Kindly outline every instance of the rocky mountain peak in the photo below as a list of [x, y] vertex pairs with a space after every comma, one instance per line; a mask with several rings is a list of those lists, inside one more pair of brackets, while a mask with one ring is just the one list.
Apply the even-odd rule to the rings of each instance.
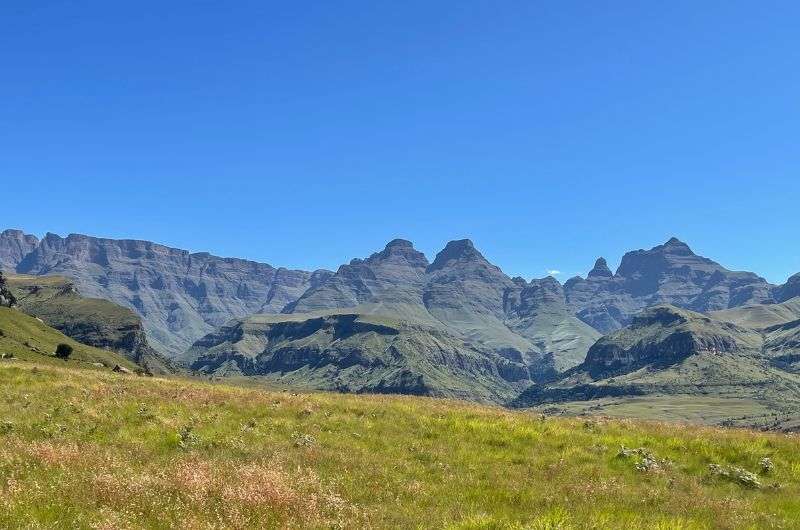
[[410, 241], [399, 239], [394, 239], [387, 244], [383, 250], [372, 255], [365, 261], [368, 263], [375, 263], [379, 261], [387, 261], [404, 262], [410, 266], [416, 268], [426, 268], [429, 264], [427, 259], [424, 254], [415, 249]]
[[387, 243], [385, 249], [403, 248], [413, 248], [413, 243], [410, 241], [398, 238], [397, 238]]
[[612, 277], [613, 275], [612, 271], [609, 268], [606, 261], [604, 257], [599, 257], [596, 261], [594, 266], [592, 270], [588, 273], [588, 278], [597, 278]]
[[659, 247], [662, 248], [666, 251], [670, 253], [676, 254], [693, 255], [692, 251], [688, 245], [675, 237], [671, 237], [667, 242]]
[[488, 264], [488, 262], [480, 252], [475, 247], [472, 241], [468, 239], [449, 241], [444, 249], [438, 253], [434, 261], [430, 267], [431, 271], [439, 270], [448, 266], [454, 262], [479, 262]]

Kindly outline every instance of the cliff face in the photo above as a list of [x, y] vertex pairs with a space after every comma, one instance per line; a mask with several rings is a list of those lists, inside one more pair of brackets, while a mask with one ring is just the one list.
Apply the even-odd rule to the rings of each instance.
[[[278, 312], [287, 304], [295, 300], [315, 282], [324, 279], [325, 272], [312, 273], [298, 270], [289, 270], [246, 260], [216, 257], [206, 253], [193, 253], [145, 241], [103, 239], [74, 234], [64, 238], [54, 234], [48, 234], [18, 262], [15, 268], [18, 273], [37, 275], [60, 274], [73, 279], [79, 291], [85, 296], [106, 299], [132, 309], [140, 315], [149, 338], [155, 348], [170, 356], [183, 352], [197, 339], [232, 318], [263, 312]], [[32, 240], [25, 237], [6, 237], [15, 242]], [[17, 254], [8, 250], [5, 255], [13, 255], [17, 260]]]

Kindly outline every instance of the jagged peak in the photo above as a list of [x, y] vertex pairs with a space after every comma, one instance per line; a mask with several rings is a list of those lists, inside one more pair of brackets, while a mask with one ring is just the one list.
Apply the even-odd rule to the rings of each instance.
[[677, 238], [673, 236], [666, 242], [660, 247], [674, 252], [676, 250], [685, 252], [692, 253], [690, 247], [685, 243]]
[[588, 273], [588, 278], [607, 277], [612, 277], [613, 274], [608, 265], [604, 257], [599, 257], [596, 261], [594, 266], [592, 270]]

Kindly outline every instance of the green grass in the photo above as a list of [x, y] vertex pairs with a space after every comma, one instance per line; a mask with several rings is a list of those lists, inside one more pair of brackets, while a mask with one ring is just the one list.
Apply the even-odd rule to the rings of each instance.
[[[18, 310], [0, 307], [0, 354], [10, 354], [16, 358], [46, 364], [55, 364], [59, 365], [68, 364], [90, 367], [96, 363], [102, 364], [110, 368], [116, 365], [122, 366], [131, 370], [136, 370], [137, 366], [120, 355], [113, 352], [85, 345], [70, 338], [45, 324], [41, 321]], [[68, 361], [59, 360], [51, 356], [59, 343], [65, 343], [71, 345], [75, 350]]]
[[[790, 435], [626, 420], [557, 418], [432, 398], [277, 392], [176, 379], [140, 378], [25, 361], [0, 362], [0, 528], [247, 528], [251, 527], [494, 528], [792, 528], [800, 525], [800, 440]], [[762, 487], [753, 488], [711, 473], [709, 464], [739, 467], [758, 474]], [[618, 457], [622, 445], [651, 452], [657, 464], [641, 472], [643, 456]], [[761, 474], [760, 459], [767, 457], [775, 464], [772, 472]]]

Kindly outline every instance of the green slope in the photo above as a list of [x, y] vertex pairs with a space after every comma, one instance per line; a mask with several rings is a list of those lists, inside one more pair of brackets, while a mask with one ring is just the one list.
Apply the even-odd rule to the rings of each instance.
[[66, 364], [92, 367], [93, 363], [100, 363], [109, 368], [119, 365], [133, 371], [139, 369], [137, 365], [117, 353], [85, 345], [80, 343], [45, 324], [41, 321], [18, 310], [0, 307], [0, 353], [10, 354], [19, 359], [48, 364], [65, 364], [65, 362], [51, 356], [59, 343], [65, 343], [73, 346], [74, 352]]
[[114, 374], [52, 366], [33, 371], [29, 362], [0, 363], [0, 528], [350, 528], [593, 529], [796, 528], [800, 522], [800, 439], [783, 435], [630, 421], [542, 418], [538, 415], [430, 398], [269, 392], [178, 380], [121, 377]]
[[796, 297], [780, 304], [754, 305], [709, 313], [713, 318], [735, 324], [744, 327], [755, 329], [762, 329], [773, 326], [782, 325], [800, 319], [800, 297]]
[[118, 352], [130, 360], [154, 373], [162, 374], [175, 372], [174, 366], [149, 346], [140, 317], [131, 310], [106, 300], [82, 297], [76, 290], [71, 280], [60, 276], [40, 276], [12, 275], [7, 278], [9, 287], [17, 299], [18, 308], [24, 312], [41, 319], [46, 323], [81, 343]]

